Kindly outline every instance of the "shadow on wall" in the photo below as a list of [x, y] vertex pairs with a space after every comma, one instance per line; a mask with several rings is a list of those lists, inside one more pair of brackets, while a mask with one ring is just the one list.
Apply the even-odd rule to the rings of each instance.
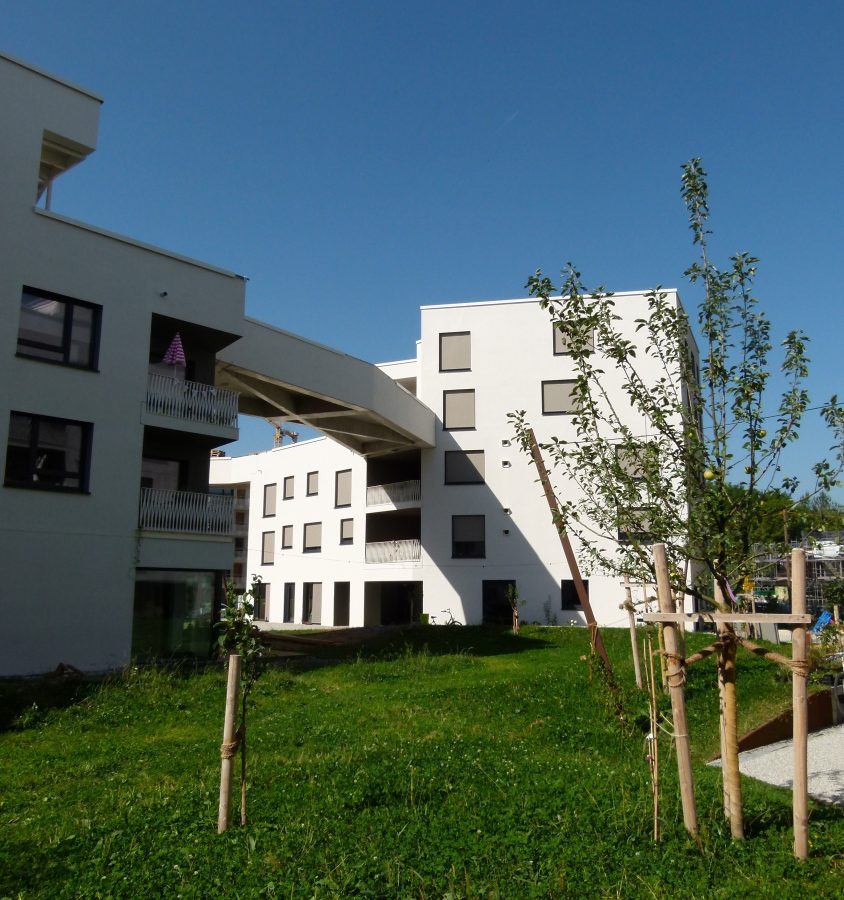
[[[484, 449], [484, 481], [475, 483], [453, 483], [435, 489], [447, 491], [446, 513], [436, 514], [428, 504], [423, 517], [423, 546], [432, 563], [459, 598], [459, 609], [452, 606], [453, 615], [468, 623], [509, 624], [513, 615], [505, 594], [509, 584], [514, 584], [525, 604], [519, 608], [522, 621], [541, 624], [585, 624], [580, 604], [565, 602], [561, 582], [549, 568], [551, 564], [559, 571], [567, 572], [564, 554], [553, 533], [553, 525], [539, 485], [535, 485], [536, 496], [501, 499], [488, 484], [490, 473], [506, 459], [512, 466], [529, 466], [515, 444], [498, 452], [480, 447], [480, 440], [477, 450]], [[531, 509], [542, 509], [543, 523], [554, 541], [556, 557], [549, 560], [542, 559], [506, 509], [516, 507], [521, 503], [529, 503]], [[430, 457], [425, 468], [429, 481], [438, 479], [438, 485], [445, 485], [445, 454], [450, 451], [475, 449], [465, 437], [459, 444], [451, 432], [443, 430], [442, 421], [437, 419], [439, 443], [436, 449], [422, 451]], [[473, 546], [477, 523], [470, 521], [452, 522], [452, 516], [483, 516], [483, 548]], [[449, 605], [434, 596], [425, 596], [425, 609], [440, 623], [445, 617], [439, 607]], [[572, 592], [567, 591], [565, 597], [567, 602]]]

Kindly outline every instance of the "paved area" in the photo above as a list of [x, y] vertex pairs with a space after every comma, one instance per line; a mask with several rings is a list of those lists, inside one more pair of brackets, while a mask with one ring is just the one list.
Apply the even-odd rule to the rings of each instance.
[[[834, 804], [844, 806], [844, 724], [808, 734], [808, 793], [815, 799]], [[756, 749], [743, 752], [739, 755], [741, 773], [774, 785], [791, 788], [793, 776], [793, 742], [789, 739]], [[720, 765], [720, 760], [712, 764]]]

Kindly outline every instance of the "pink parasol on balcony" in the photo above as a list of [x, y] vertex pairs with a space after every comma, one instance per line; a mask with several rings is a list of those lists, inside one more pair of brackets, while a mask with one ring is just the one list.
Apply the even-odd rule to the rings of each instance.
[[186, 366], [186, 359], [180, 335], [178, 331], [174, 336], [169, 346], [162, 359], [162, 363], [177, 366]]

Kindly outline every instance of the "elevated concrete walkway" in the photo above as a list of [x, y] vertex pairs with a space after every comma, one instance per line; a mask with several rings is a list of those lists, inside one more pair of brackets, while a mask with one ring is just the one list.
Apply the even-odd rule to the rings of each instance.
[[434, 443], [435, 416], [429, 408], [374, 365], [262, 322], [246, 317], [243, 323], [243, 337], [218, 353], [216, 384], [240, 393], [239, 409], [241, 413], [274, 419], [279, 422], [302, 423], [317, 429], [363, 456], [372, 456], [410, 448], [432, 447]]

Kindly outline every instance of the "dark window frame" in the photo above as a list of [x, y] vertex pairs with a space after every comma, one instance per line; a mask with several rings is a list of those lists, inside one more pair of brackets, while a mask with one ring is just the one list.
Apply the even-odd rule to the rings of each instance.
[[[448, 373], [471, 372], [471, 331], [457, 331], [453, 332], [440, 332], [438, 338], [438, 364], [440, 373]], [[443, 369], [442, 346], [442, 337], [456, 337], [458, 336], [468, 336], [470, 340], [470, 366], [466, 368]]]
[[[573, 579], [561, 579], [560, 585], [561, 593], [561, 611], [582, 611], [583, 608], [578, 597], [575, 585]], [[584, 586], [587, 598], [589, 598], [589, 579], [582, 579]], [[575, 598], [567, 603], [567, 595]]]
[[282, 623], [294, 623], [295, 619], [295, 592], [296, 582], [284, 582], [283, 595]]
[[[452, 559], [486, 559], [486, 516], [483, 514], [456, 514], [452, 516], [452, 532], [451, 543]], [[483, 551], [478, 554], [455, 554], [455, 541], [454, 534], [455, 520], [459, 518], [479, 518], [483, 520], [484, 524], [484, 528]], [[474, 544], [480, 542], [470, 542]], [[459, 542], [462, 543], [471, 543], [469, 542]]]
[[99, 304], [81, 300], [53, 292], [36, 288], [30, 285], [23, 285], [21, 292], [21, 306], [25, 294], [34, 295], [72, 307], [77, 306], [92, 310], [91, 337], [87, 364], [73, 363], [69, 359], [72, 336], [73, 315], [65, 316], [62, 337], [62, 344], [60, 348], [32, 341], [28, 342], [31, 347], [62, 353], [63, 360], [49, 359], [21, 350], [20, 325], [20, 310], [19, 310], [18, 333], [16, 348], [16, 357], [54, 365], [58, 365], [83, 371], [99, 372], [99, 355], [103, 307]]
[[542, 381], [540, 386], [542, 411], [542, 416], [569, 416], [576, 415], [578, 411], [574, 410], [569, 412], [565, 411], [547, 411], [545, 407], [545, 393], [544, 388], [546, 384], [574, 384], [576, 379], [569, 379], [547, 379]]
[[275, 483], [268, 483], [263, 486], [263, 497], [262, 518], [271, 518], [276, 516], [276, 512], [267, 513], [267, 489], [271, 487], [276, 487], [276, 493], [275, 504], [277, 509], [278, 496], [277, 489], [277, 482]]
[[[59, 417], [44, 415], [17, 410], [9, 410], [9, 430], [11, 431], [12, 416], [22, 416], [30, 418], [30, 438], [27, 482], [10, 479], [8, 472], [8, 440], [7, 443], [7, 458], [3, 485], [7, 487], [60, 493], [90, 495], [90, 474], [93, 438], [93, 423]], [[77, 474], [64, 469], [64, 475], [78, 478], [80, 486], [76, 487], [49, 484], [32, 480], [37, 470], [38, 426], [41, 421], [60, 423], [66, 425], [80, 426], [82, 431], [80, 450], [80, 468]]]
[[460, 450], [448, 450], [444, 451], [443, 483], [445, 486], [466, 485], [482, 485], [486, 484], [485, 474], [480, 480], [462, 481], [448, 481], [447, 474], [448, 469], [446, 459], [449, 454], [457, 454], [466, 455], [470, 453], [483, 453], [485, 465], [485, 451], [481, 449], [475, 450]]
[[[287, 549], [293, 549], [293, 540], [294, 524], [289, 524], [287, 525], [283, 525], [281, 531], [281, 542], [280, 549], [284, 550]], [[285, 543], [285, 531], [290, 528], [290, 543], [288, 544]]]
[[[283, 477], [282, 486], [282, 501], [285, 501], [295, 499], [295, 476], [292, 475]], [[291, 492], [289, 496], [287, 494], [287, 486], [288, 480], [291, 484]]]
[[[351, 485], [352, 469], [350, 468], [340, 470], [335, 470], [335, 492], [334, 507], [335, 509], [348, 508], [352, 506], [351, 489]], [[339, 481], [339, 476], [346, 473], [349, 473], [350, 481], [350, 503], [341, 504], [337, 502]]]
[[[302, 553], [317, 553], [321, 552], [322, 546], [322, 521], [316, 521], [314, 522], [307, 522], [303, 524], [303, 534]], [[321, 530], [320, 533], [320, 546], [308, 548], [306, 544], [306, 539], [305, 539], [307, 527], [314, 525], [319, 525]]]
[[319, 487], [317, 483], [317, 490], [313, 491], [310, 490], [310, 475], [316, 475], [318, 482], [319, 474], [319, 470], [315, 470], [307, 473], [306, 476], [306, 497], [317, 496], [319, 493]]
[[268, 622], [269, 618], [268, 611], [269, 613], [268, 602], [271, 598], [267, 596], [267, 590], [271, 588], [271, 584], [267, 582], [259, 582], [254, 587], [255, 593], [253, 609], [253, 620], [257, 621]]
[[[452, 432], [473, 431], [477, 430], [476, 421], [477, 423], [477, 405], [476, 407], [477, 392], [475, 388], [464, 388], [462, 389], [451, 389], [443, 391], [442, 409], [443, 411], [443, 431]], [[450, 394], [459, 394], [472, 393], [475, 397], [474, 419], [475, 424], [471, 426], [466, 426], [448, 427], [446, 423], [446, 396]]]
[[[275, 549], [275, 531], [266, 531], [262, 533], [261, 558], [261, 565], [274, 565]], [[273, 535], [273, 544], [271, 551], [273, 558], [270, 562], [266, 562], [266, 547], [265, 536], [268, 535]]]
[[[339, 544], [345, 546], [354, 544], [354, 518], [345, 518], [340, 520], [340, 529], [339, 533], [340, 537]], [[353, 534], [351, 538], [343, 538], [343, 525], [347, 522], [352, 522]]]

